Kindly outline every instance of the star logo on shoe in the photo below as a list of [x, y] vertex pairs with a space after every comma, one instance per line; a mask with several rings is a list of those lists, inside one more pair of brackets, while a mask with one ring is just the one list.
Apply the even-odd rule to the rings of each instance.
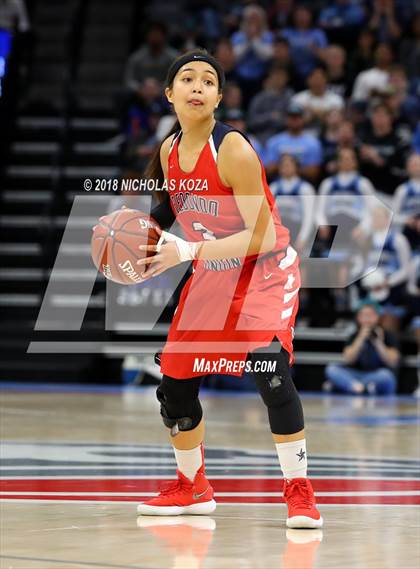
[[193, 495], [193, 499], [196, 500], [197, 500], [204, 496], [207, 492], [209, 488], [209, 485], [204, 492], [200, 493], [194, 493]]
[[299, 457], [299, 462], [305, 458], [305, 453], [306, 455], [305, 450], [304, 452], [302, 448], [299, 453], [298, 453], [295, 455]]

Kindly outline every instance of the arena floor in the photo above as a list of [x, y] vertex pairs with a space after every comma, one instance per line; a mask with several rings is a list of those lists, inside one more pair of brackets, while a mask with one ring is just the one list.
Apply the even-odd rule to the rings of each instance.
[[416, 568], [420, 565], [419, 514], [420, 493], [417, 401], [409, 397], [383, 399], [304, 395], [310, 472], [325, 522], [323, 530], [285, 530], [286, 509], [281, 496], [280, 472], [263, 408], [256, 395], [202, 393], [207, 421], [206, 452], [207, 473], [214, 486], [219, 507], [212, 517], [136, 518], [136, 503], [153, 494], [162, 480], [173, 477], [175, 462], [159, 417], [153, 389], [112, 389], [17, 385], [5, 385], [1, 393], [1, 499], [1, 569], [72, 569], [76, 568], [155, 569], [249, 569], [291, 569], [328, 568], [353, 569]]

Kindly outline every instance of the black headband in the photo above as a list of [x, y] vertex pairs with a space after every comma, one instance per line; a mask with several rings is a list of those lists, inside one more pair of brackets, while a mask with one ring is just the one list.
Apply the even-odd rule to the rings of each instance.
[[219, 62], [215, 58], [208, 54], [190, 53], [189, 55], [188, 53], [173, 62], [169, 69], [167, 74], [166, 83], [168, 86], [172, 84], [173, 80], [179, 69], [187, 63], [193, 61], [200, 61], [205, 62], [212, 66], [215, 70], [217, 74], [218, 78], [219, 86], [219, 90], [223, 89], [225, 81], [225, 77], [223, 69]]

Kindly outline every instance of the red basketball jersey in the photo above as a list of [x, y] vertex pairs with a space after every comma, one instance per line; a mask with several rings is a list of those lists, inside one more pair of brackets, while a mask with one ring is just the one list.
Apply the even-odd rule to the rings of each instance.
[[[240, 376], [249, 351], [269, 345], [276, 336], [290, 355], [290, 363], [293, 363], [292, 335], [297, 308], [300, 282], [297, 253], [289, 244], [289, 232], [281, 223], [274, 199], [267, 183], [264, 169], [260, 160], [264, 191], [271, 209], [277, 235], [276, 246], [271, 253], [215, 260], [193, 261], [193, 272], [182, 290], [161, 358], [161, 372], [178, 380], [214, 372]], [[217, 120], [215, 126], [192, 171], [186, 174], [180, 167], [178, 159], [178, 147], [183, 131], [176, 133], [170, 148], [168, 160], [168, 188], [171, 206], [187, 240], [194, 241], [220, 239], [246, 229], [233, 194], [233, 190], [222, 183], [217, 170], [217, 153], [225, 135], [236, 130]], [[249, 207], [261, 207], [260, 197], [256, 196]]]

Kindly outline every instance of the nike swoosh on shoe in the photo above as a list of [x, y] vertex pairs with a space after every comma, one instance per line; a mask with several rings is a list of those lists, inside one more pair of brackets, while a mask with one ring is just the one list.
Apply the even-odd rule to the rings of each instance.
[[196, 500], [197, 500], [204, 496], [207, 492], [209, 488], [209, 485], [204, 492], [200, 493], [194, 493], [193, 495], [193, 499]]

